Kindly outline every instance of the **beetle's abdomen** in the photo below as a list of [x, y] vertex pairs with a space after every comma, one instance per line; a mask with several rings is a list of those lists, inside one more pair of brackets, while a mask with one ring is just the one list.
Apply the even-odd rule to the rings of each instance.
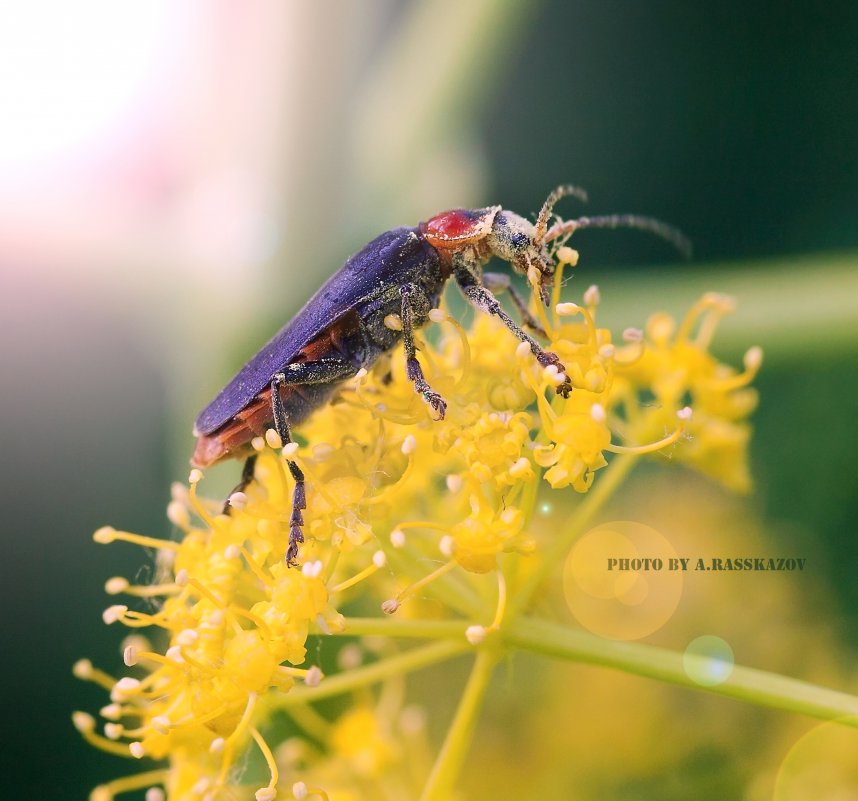
[[[194, 467], [204, 468], [224, 459], [238, 457], [249, 453], [252, 441], [256, 437], [265, 435], [266, 430], [273, 427], [273, 415], [271, 403], [271, 385], [264, 388], [244, 407], [225, 423], [209, 434], [198, 436], [191, 462]], [[313, 362], [328, 359], [341, 359], [353, 361], [356, 366], [370, 366], [380, 354], [380, 349], [367, 348], [361, 328], [361, 320], [353, 311], [343, 316], [326, 331], [303, 348], [292, 363]], [[280, 391], [284, 407], [290, 426], [297, 425], [305, 420], [317, 409], [325, 405], [344, 381], [334, 380], [321, 383], [312, 383], [282, 386]]]
[[[249, 453], [252, 441], [255, 437], [264, 436], [267, 429], [274, 427], [271, 403], [271, 391], [268, 387], [230, 421], [212, 434], [198, 437], [191, 464], [199, 468], [206, 468], [219, 461]], [[341, 382], [331, 382], [326, 384], [287, 386], [281, 388], [281, 395], [290, 425], [300, 424], [316, 409], [327, 403]]]
[[271, 418], [270, 388], [259, 396], [229, 422], [212, 434], [198, 437], [195, 449], [191, 459], [191, 464], [196, 467], [205, 468], [225, 458], [237, 455], [246, 450], [253, 438], [257, 436], [263, 436], [267, 425], [267, 418]]

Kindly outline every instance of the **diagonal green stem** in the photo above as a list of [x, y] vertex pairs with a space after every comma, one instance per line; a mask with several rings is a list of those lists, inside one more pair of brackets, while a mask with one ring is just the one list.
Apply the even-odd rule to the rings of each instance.
[[386, 658], [374, 663], [326, 678], [316, 687], [299, 686], [278, 698], [277, 705], [283, 707], [315, 701], [379, 682], [450, 659], [471, 649], [471, 647], [462, 637], [461, 640], [434, 642], [428, 645], [414, 648], [396, 656]]
[[484, 648], [478, 653], [469, 679], [444, 743], [434, 765], [430, 776], [421, 796], [421, 801], [448, 801], [452, 794], [467, 753], [492, 674], [499, 658], [499, 654]]
[[356, 618], [346, 618], [344, 631], [333, 633], [345, 636], [380, 636], [410, 638], [441, 639], [454, 639], [465, 643], [465, 633], [469, 621], [441, 620], [398, 619], [396, 617]]
[[502, 632], [507, 645], [515, 648], [560, 658], [620, 669], [629, 673], [656, 679], [754, 704], [823, 719], [852, 718], [843, 722], [858, 728], [858, 697], [776, 674], [747, 667], [735, 666], [727, 679], [718, 685], [703, 687], [685, 673], [684, 654], [643, 644], [608, 640], [586, 632], [570, 629], [562, 625], [534, 619], [523, 618], [513, 622]]

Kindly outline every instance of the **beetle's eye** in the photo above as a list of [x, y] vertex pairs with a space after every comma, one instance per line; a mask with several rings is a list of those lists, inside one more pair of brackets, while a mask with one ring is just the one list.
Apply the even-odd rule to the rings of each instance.
[[519, 232], [513, 234], [510, 238], [510, 243], [514, 250], [524, 250], [529, 244], [529, 237], [524, 232]]

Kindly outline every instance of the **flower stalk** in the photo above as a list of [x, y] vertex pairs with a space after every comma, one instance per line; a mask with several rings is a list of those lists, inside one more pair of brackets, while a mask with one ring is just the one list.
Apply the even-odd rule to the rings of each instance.
[[499, 659], [498, 653], [483, 647], [478, 653], [465, 689], [443, 745], [421, 796], [421, 801], [443, 801], [451, 796], [466, 756], [476, 726], [479, 713], [487, 692], [490, 680]]
[[512, 650], [523, 650], [557, 658], [618, 669], [625, 672], [723, 696], [760, 706], [826, 720], [838, 719], [846, 725], [858, 727], [858, 696], [837, 691], [762, 670], [734, 665], [728, 678], [714, 685], [701, 684], [693, 679], [687, 665], [688, 655], [644, 644], [611, 640], [546, 621], [522, 617], [504, 631], [504, 644]]

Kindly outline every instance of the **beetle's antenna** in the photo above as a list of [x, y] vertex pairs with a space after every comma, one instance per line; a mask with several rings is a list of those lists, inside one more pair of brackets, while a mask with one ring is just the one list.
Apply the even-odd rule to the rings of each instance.
[[630, 228], [650, 232], [663, 239], [675, 247], [677, 251], [686, 258], [690, 258], [692, 254], [692, 245], [690, 240], [679, 230], [659, 220], [653, 218], [631, 214], [619, 214], [602, 216], [584, 217], [555, 224], [546, 233], [544, 239], [546, 243], [566, 234], [570, 234], [577, 230], [585, 228]]
[[537, 242], [541, 242], [546, 233], [548, 222], [554, 206], [562, 197], [573, 196], [585, 203], [589, 200], [585, 190], [574, 185], [561, 185], [552, 191], [548, 196], [538, 216], [535, 226], [536, 231], [534, 239]]

